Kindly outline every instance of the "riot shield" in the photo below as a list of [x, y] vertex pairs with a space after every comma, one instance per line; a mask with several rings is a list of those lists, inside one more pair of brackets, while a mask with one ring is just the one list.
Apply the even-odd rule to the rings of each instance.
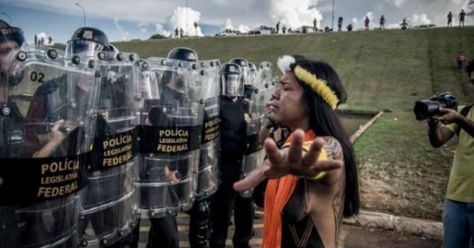
[[136, 113], [135, 92], [138, 80], [138, 71], [136, 65], [125, 58], [118, 60], [120, 53], [115, 60], [99, 60], [96, 65], [98, 77], [96, 82], [100, 87], [99, 99], [98, 104], [95, 108], [97, 114], [96, 133], [91, 159], [88, 164], [87, 171], [87, 177], [88, 183], [81, 195], [81, 207], [80, 229], [82, 233], [81, 246], [100, 246], [113, 244], [131, 231], [137, 225], [139, 216], [138, 199], [139, 193], [135, 190], [133, 179], [138, 169], [136, 140], [137, 136], [136, 127], [138, 123]]
[[197, 186], [196, 199], [204, 199], [215, 193], [218, 187], [219, 178], [218, 159], [220, 125], [219, 112], [219, 96], [220, 92], [219, 83], [219, 60], [212, 60], [210, 61], [201, 61], [202, 69], [200, 73], [202, 84], [204, 108], [204, 115], [202, 135], [201, 139], [200, 158], [197, 181], [198, 181]]
[[[243, 163], [242, 172], [243, 177], [245, 177], [261, 163], [263, 162], [265, 155], [262, 144], [259, 143], [258, 138], [260, 131], [264, 124], [265, 116], [265, 106], [269, 99], [272, 91], [271, 89], [273, 80], [271, 62], [262, 62], [261, 64], [255, 80], [256, 93], [251, 95], [249, 101], [249, 120], [247, 124], [246, 147]], [[252, 193], [251, 189], [250, 191], [245, 191], [240, 194], [244, 197], [250, 197]]]
[[169, 214], [173, 214], [178, 210], [187, 210], [193, 205], [197, 185], [196, 176], [199, 160], [199, 151], [202, 127], [203, 109], [199, 76], [200, 67], [197, 63], [161, 58], [151, 58], [146, 61], [153, 76], [142, 72], [142, 76], [147, 77], [146, 83], [156, 83], [157, 86], [140, 85], [141, 89], [157, 90], [158, 92], [139, 93], [147, 98], [141, 99], [140, 117], [142, 121], [139, 131], [140, 166], [138, 179], [136, 183], [141, 193], [141, 212], [152, 218], [162, 217]]
[[0, 150], [1, 156], [0, 179], [0, 247], [76, 247], [78, 240], [79, 192], [84, 185], [86, 158], [89, 156], [95, 130], [94, 114], [91, 110], [98, 90], [95, 84], [94, 64], [87, 61], [74, 61], [66, 60], [61, 53], [53, 49], [47, 50], [32, 48], [16, 53], [11, 63], [9, 72], [2, 74], [0, 91], [8, 97], [1, 98], [2, 114], [0, 118]]

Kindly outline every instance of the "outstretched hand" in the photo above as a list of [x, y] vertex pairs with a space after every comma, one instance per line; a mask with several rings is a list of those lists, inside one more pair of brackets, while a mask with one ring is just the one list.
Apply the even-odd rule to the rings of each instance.
[[268, 158], [264, 160], [262, 164], [253, 171], [245, 178], [235, 183], [233, 188], [237, 191], [244, 191], [253, 188], [267, 178], [278, 178], [290, 174], [297, 176], [308, 177], [313, 177], [319, 172], [337, 169], [342, 167], [343, 162], [339, 160], [327, 160], [323, 161], [319, 160], [320, 153], [324, 145], [324, 140], [321, 138], [316, 138], [311, 145], [308, 151], [303, 155], [303, 148], [304, 132], [301, 130], [297, 130], [292, 133], [293, 140], [289, 147], [290, 148], [278, 149], [278, 148], [272, 139], [267, 138], [264, 144], [264, 148]]

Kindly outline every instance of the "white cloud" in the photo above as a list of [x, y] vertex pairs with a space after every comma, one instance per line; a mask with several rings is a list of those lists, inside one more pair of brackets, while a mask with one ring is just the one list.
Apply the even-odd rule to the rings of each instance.
[[138, 22], [137, 25], [137, 26], [141, 33], [147, 33], [148, 31], [149, 23], [144, 21], [140, 21], [142, 22]]
[[222, 30], [227, 29], [229, 29], [234, 30], [233, 23], [232, 25], [232, 21], [229, 17], [228, 19], [226, 19], [224, 24], [222, 28]]
[[303, 25], [313, 25], [313, 20], [316, 18], [318, 22], [318, 28], [320, 25], [321, 21], [323, 18], [319, 10], [314, 6], [310, 0], [301, 0], [297, 1], [293, 0], [271, 0], [271, 4], [270, 8], [272, 19], [276, 22], [280, 21], [282, 25], [284, 25], [293, 29], [299, 28]]
[[231, 2], [230, 0], [212, 0], [212, 2], [218, 5], [223, 6], [229, 6]]
[[119, 22], [120, 21], [118, 17], [115, 17], [114, 19], [114, 23], [117, 29], [121, 35], [121, 39], [122, 41], [126, 41], [128, 40], [128, 36], [131, 34], [123, 28], [124, 27], [120, 25]]
[[411, 26], [428, 25], [432, 23], [432, 21], [428, 18], [427, 14], [423, 13], [421, 14], [414, 14], [410, 19], [409, 17], [408, 21]]
[[44, 32], [41, 32], [36, 34], [37, 40], [38, 42], [42, 41], [44, 45], [54, 45], [54, 41], [51, 37], [51, 43], [50, 40], [50, 36]]
[[[200, 13], [198, 24], [205, 24], [220, 27], [227, 18], [233, 19], [234, 23], [251, 27], [256, 27], [260, 25], [269, 25], [273, 26], [280, 20], [288, 26], [296, 28], [302, 25], [312, 25], [314, 17], [318, 20], [318, 27], [328, 26], [331, 22], [332, 0], [247, 0], [243, 1], [219, 0], [194, 0], [188, 2], [188, 8]], [[336, 18], [341, 15], [346, 21], [351, 17], [357, 17], [359, 26], [363, 26], [363, 14], [370, 11], [376, 19], [383, 13], [387, 21], [394, 24], [400, 23], [403, 18], [411, 19], [415, 13], [419, 16], [417, 21], [423, 21], [429, 20], [438, 26], [446, 26], [446, 15], [451, 10], [454, 16], [453, 25], [457, 25], [458, 14], [462, 8], [469, 14], [474, 11], [474, 0], [419, 0], [415, 1], [401, 0], [383, 0], [379, 1], [369, 0], [350, 1], [346, 0], [337, 0], [336, 5]], [[124, 0], [76, 0], [86, 11], [88, 25], [95, 25], [91, 18], [99, 18], [113, 21], [116, 16], [120, 17], [120, 25], [133, 31], [128, 37], [140, 32], [151, 31], [156, 23], [160, 23], [163, 31], [174, 32], [174, 24], [169, 21], [170, 16], [174, 15], [177, 8], [184, 5], [185, 1], [167, 0], [138, 0], [134, 1]], [[76, 1], [52, 0], [0, 0], [2, 4], [18, 6], [35, 11], [38, 9], [77, 17], [77, 23], [82, 23], [82, 11], [73, 3]], [[149, 26], [140, 26], [135, 30], [131, 30], [129, 25], [125, 21], [134, 23], [147, 22]], [[184, 21], [184, 25], [190, 34], [198, 31]], [[474, 16], [467, 16], [466, 25], [474, 25]], [[424, 20], [420, 13], [427, 14]], [[51, 33], [55, 36], [59, 35]]]
[[[201, 13], [190, 8], [182, 7], [177, 7], [173, 12], [173, 13], [168, 19], [168, 24], [174, 31], [177, 27], [179, 29], [183, 29], [185, 36], [204, 36], [199, 26], [199, 22], [201, 17]], [[198, 24], [197, 28], [194, 24]]]
[[162, 24], [156, 23], [155, 26], [155, 32], [158, 34], [160, 34], [166, 37], [170, 37], [172, 34], [173, 33], [169, 31], [164, 29]]
[[393, 0], [393, 4], [398, 7], [399, 7], [406, 1], [404, 0]]
[[233, 30], [237, 30], [242, 33], [247, 33], [252, 29], [248, 26], [243, 24], [238, 24], [240, 25], [236, 28], [235, 28], [231, 19], [229, 17], [224, 23], [224, 24], [221, 29], [222, 30], [228, 29]]
[[250, 27], [246, 26], [247, 25], [240, 24], [237, 29], [239, 31], [242, 33], [247, 33], [251, 30]]
[[368, 17], [371, 22], [372, 22], [372, 21], [374, 17], [373, 18], [373, 13], [370, 11], [366, 13], [365, 17]]
[[385, 25], [386, 27], [386, 29], [401, 29], [401, 25], [400, 24], [402, 23], [392, 23]]

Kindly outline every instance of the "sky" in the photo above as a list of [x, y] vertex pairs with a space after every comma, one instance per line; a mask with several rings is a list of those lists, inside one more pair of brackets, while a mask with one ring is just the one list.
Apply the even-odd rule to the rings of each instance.
[[342, 16], [344, 20], [343, 27], [351, 23], [355, 29], [362, 29], [365, 16], [371, 18], [371, 27], [377, 26], [380, 15], [384, 14], [387, 28], [399, 28], [404, 17], [411, 26], [434, 24], [438, 26], [445, 26], [448, 12], [453, 11], [453, 24], [458, 25], [458, 14], [463, 8], [467, 14], [465, 25], [474, 25], [474, 0], [359, 0], [355, 1], [347, 0], [204, 0], [42, 0], [0, 0], [0, 18], [24, 30], [28, 42], [32, 43], [34, 35], [51, 36], [55, 42], [65, 43], [76, 29], [84, 25], [84, 12], [86, 26], [96, 27], [104, 31], [111, 41], [126, 41], [136, 39], [147, 39], [152, 35], [158, 33], [167, 36], [173, 36], [176, 28], [182, 28], [185, 34], [196, 36], [211, 36], [227, 28], [235, 29], [246, 32], [262, 25], [275, 27], [276, 23], [295, 29], [304, 25], [313, 25], [313, 19], [317, 19], [319, 28], [332, 27], [332, 12], [334, 3], [334, 26], [337, 26], [337, 17]]

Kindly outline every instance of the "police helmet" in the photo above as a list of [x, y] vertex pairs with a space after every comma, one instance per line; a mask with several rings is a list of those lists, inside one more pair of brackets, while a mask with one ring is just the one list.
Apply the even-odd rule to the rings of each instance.
[[249, 62], [244, 58], [233, 58], [228, 62], [231, 63], [239, 64], [242, 70], [242, 75], [244, 84], [250, 84], [249, 79], [250, 75], [250, 71]]
[[0, 19], [0, 42], [10, 41], [14, 41], [19, 45], [17, 46], [22, 46], [25, 41], [22, 29], [15, 27], [10, 26], [8, 23], [3, 20]]
[[249, 67], [251, 72], [256, 72], [257, 70], [256, 65], [253, 63], [249, 63]]
[[257, 68], [255, 64], [250, 62], [249, 61], [248, 67], [249, 65], [249, 73], [248, 77], [247, 84], [254, 86], [256, 82], [257, 74]]
[[100, 52], [104, 51], [110, 46], [109, 41], [105, 33], [97, 28], [87, 27], [81, 27], [74, 32], [71, 38], [68, 42], [66, 48], [66, 55], [78, 55], [82, 57], [94, 57]]
[[178, 47], [171, 50], [170, 50], [167, 57], [171, 59], [182, 60], [184, 61], [195, 62], [198, 60], [198, 55], [193, 49], [185, 47]]
[[220, 73], [221, 77], [221, 87], [222, 91], [221, 94], [227, 96], [233, 97], [240, 96], [244, 95], [243, 72], [241, 66], [235, 63], [227, 63], [222, 65]]
[[242, 67], [249, 67], [249, 62], [244, 58], [233, 58], [228, 62], [231, 63], [235, 63], [241, 66]]

